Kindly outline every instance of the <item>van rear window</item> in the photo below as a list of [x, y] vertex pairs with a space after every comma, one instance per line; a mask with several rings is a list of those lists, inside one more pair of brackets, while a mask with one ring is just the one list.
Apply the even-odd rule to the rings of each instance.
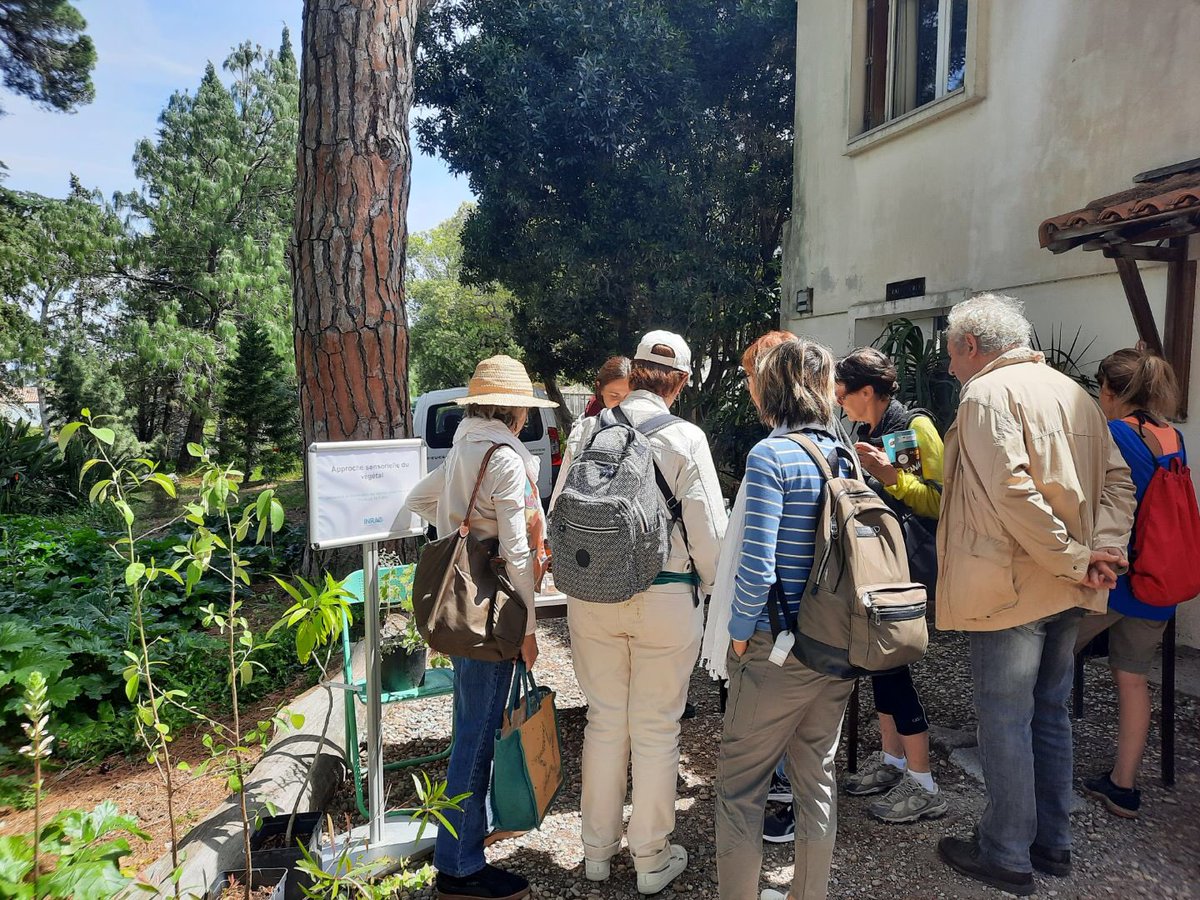
[[[465, 412], [464, 408], [454, 403], [448, 403], [430, 407], [427, 414], [426, 431], [426, 443], [430, 449], [447, 449], [452, 446], [454, 434], [463, 418]], [[531, 443], [540, 440], [544, 434], [544, 427], [540, 410], [531, 409], [530, 414], [519, 436], [522, 443]]]

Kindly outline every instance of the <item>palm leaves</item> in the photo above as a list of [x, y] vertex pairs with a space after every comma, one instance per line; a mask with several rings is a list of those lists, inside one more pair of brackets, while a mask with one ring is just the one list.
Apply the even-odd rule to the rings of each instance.
[[945, 431], [953, 421], [958, 406], [959, 384], [948, 372], [948, 359], [943, 341], [934, 336], [926, 338], [921, 327], [905, 317], [891, 321], [873, 345], [892, 360], [896, 366], [899, 385], [897, 399], [908, 407], [920, 407], [933, 413], [940, 430]]

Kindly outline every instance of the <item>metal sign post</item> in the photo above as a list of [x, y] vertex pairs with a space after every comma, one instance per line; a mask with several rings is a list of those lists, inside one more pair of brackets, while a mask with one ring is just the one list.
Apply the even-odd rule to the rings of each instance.
[[419, 520], [403, 508], [412, 488], [426, 473], [426, 447], [420, 439], [313, 443], [308, 450], [310, 544], [317, 550], [362, 545], [368, 793], [369, 822], [364, 835], [359, 828], [351, 831], [345, 842], [354, 846], [354, 863], [407, 855], [393, 852], [392, 843], [411, 841], [402, 828], [387, 829], [385, 803], [382, 728], [380, 626], [379, 545], [381, 541], [420, 535], [424, 531]]
[[370, 542], [363, 545], [363, 575], [365, 618], [366, 705], [367, 725], [368, 785], [369, 837], [372, 844], [378, 844], [382, 839], [385, 811], [383, 765], [382, 730], [380, 626], [380, 605], [378, 567], [379, 556], [378, 543]]

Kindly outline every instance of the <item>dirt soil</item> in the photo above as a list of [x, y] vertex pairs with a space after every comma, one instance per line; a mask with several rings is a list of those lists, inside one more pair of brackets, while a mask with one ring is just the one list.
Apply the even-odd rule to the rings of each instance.
[[[929, 656], [914, 673], [931, 721], [935, 724], [934, 775], [951, 801], [951, 812], [941, 820], [908, 825], [885, 825], [866, 815], [869, 798], [840, 797], [838, 839], [830, 888], [830, 898], [991, 898], [1005, 895], [960, 877], [939, 861], [934, 847], [942, 835], [966, 835], [985, 806], [982, 784], [948, 759], [951, 744], [971, 743], [974, 726], [966, 639], [960, 635], [934, 633]], [[1158, 690], [1154, 689], [1155, 714], [1142, 777], [1142, 817], [1134, 822], [1115, 818], [1095, 802], [1078, 797], [1074, 823], [1074, 874], [1066, 879], [1036, 875], [1038, 896], [1065, 898], [1200, 898], [1200, 738], [1196, 700], [1179, 694], [1177, 714], [1177, 786], [1166, 790], [1159, 779]], [[603, 900], [637, 896], [629, 855], [615, 857], [612, 878], [597, 885], [583, 880], [579, 814], [580, 780], [579, 759], [587, 706], [572, 673], [565, 621], [553, 620], [539, 624], [538, 679], [556, 690], [567, 784], [540, 831], [497, 842], [488, 850], [490, 862], [522, 872], [531, 880], [536, 898]], [[687, 848], [691, 865], [662, 896], [707, 899], [717, 897], [714, 849], [713, 785], [721, 726], [716, 687], [697, 669], [690, 690], [699, 715], [683, 722], [676, 841]], [[451, 731], [448, 698], [388, 706], [384, 720], [385, 754], [390, 758], [414, 757], [444, 747]], [[1075, 729], [1077, 775], [1090, 774], [1109, 765], [1115, 737], [1116, 705], [1108, 671], [1100, 662], [1087, 665], [1087, 712]], [[791, 875], [791, 845], [765, 844], [762, 885], [785, 889]], [[859, 712], [862, 755], [877, 747], [878, 738], [867, 689]], [[392, 772], [387, 786], [391, 806], [409, 805], [414, 797], [410, 776]], [[340, 794], [336, 819], [355, 814], [352, 783]], [[427, 769], [432, 776], [444, 775], [444, 764]], [[839, 766], [844, 773], [846, 744], [843, 740]], [[425, 900], [434, 894], [427, 889], [414, 897]]]
[[[97, 763], [70, 766], [47, 775], [41, 810], [43, 822], [60, 810], [72, 808], [90, 809], [103, 800], [114, 799], [122, 812], [136, 815], [141, 827], [151, 835], [151, 842], [130, 838], [133, 854], [124, 861], [126, 865], [140, 871], [169, 850], [170, 833], [165, 796], [158, 770], [146, 762], [144, 748], [130, 748], [130, 755], [114, 754]], [[227, 793], [221, 775], [214, 770], [202, 776], [173, 772], [175, 818], [180, 838], [206, 818], [207, 814], [226, 799]], [[209, 758], [198, 729], [182, 732], [171, 745], [172, 763], [185, 761], [195, 768]], [[275, 692], [243, 712], [244, 721], [264, 719], [306, 688], [299, 679], [295, 684]], [[31, 831], [33, 827], [33, 811], [0, 810], [0, 835]], [[251, 768], [260, 754], [256, 753], [248, 761]], [[227, 718], [223, 724], [232, 725], [232, 718]]]

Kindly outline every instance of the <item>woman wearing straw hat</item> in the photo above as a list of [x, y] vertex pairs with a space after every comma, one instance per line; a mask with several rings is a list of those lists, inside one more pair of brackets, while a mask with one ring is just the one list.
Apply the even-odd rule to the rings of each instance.
[[[544, 522], [537, 488], [539, 462], [517, 438], [532, 407], [556, 407], [555, 403], [536, 397], [529, 377], [519, 361], [500, 354], [479, 363], [468, 386], [468, 395], [456, 401], [467, 409], [444, 464], [416, 485], [406, 504], [415, 514], [435, 524], [439, 535], [446, 535], [463, 521], [486, 454], [495, 445], [502, 445], [487, 461], [469, 530], [479, 539], [499, 539], [499, 556], [505, 561], [508, 573], [530, 610], [521, 657], [531, 669], [538, 654], [533, 613], [535, 586], [544, 565], [542, 546]], [[446, 811], [457, 838], [446, 828], [439, 830], [434, 857], [439, 900], [519, 900], [530, 893], [526, 878], [486, 864], [483, 845], [488, 825], [485, 804], [493, 752], [493, 740], [510, 690], [514, 661], [494, 662], [453, 658], [456, 681], [454, 708], [455, 741], [447, 771], [448, 795], [469, 794], [460, 812]]]

